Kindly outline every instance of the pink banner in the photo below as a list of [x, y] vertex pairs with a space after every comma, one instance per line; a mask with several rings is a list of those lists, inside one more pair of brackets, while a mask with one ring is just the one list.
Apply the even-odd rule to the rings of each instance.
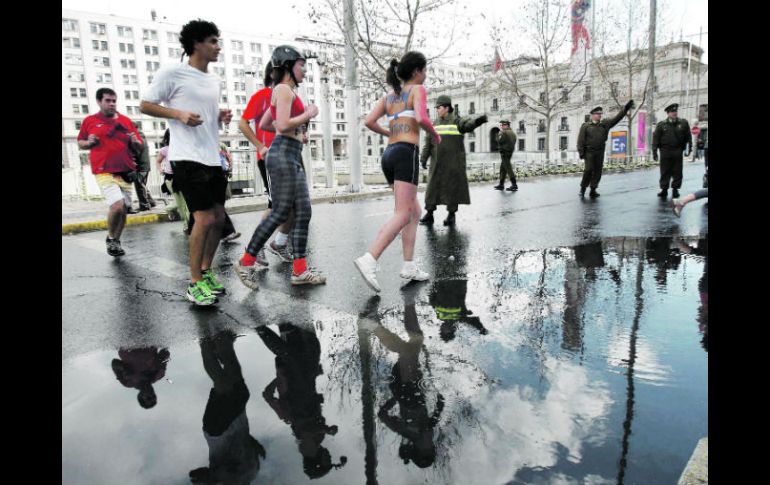
[[646, 147], [646, 113], [639, 111], [637, 118], [637, 124], [638, 128], [637, 135], [637, 150], [645, 151]]

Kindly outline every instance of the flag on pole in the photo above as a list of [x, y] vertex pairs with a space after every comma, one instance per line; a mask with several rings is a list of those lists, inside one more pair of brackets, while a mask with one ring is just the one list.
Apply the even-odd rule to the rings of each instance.
[[503, 64], [502, 60], [499, 54], [499, 52], [497, 48], [495, 48], [494, 57], [494, 72], [496, 73], [502, 68]]
[[590, 79], [590, 73], [588, 62], [591, 45], [591, 32], [589, 31], [588, 14], [592, 6], [592, 0], [573, 0], [571, 6], [571, 31], [572, 37], [571, 60], [571, 77], [574, 82], [582, 78], [586, 80]]

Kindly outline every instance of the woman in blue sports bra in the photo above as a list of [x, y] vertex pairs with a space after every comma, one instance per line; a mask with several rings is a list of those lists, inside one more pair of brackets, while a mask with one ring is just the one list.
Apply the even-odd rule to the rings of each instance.
[[[387, 82], [394, 90], [379, 100], [366, 119], [367, 128], [389, 138], [389, 143], [381, 158], [383, 172], [395, 195], [395, 208], [393, 216], [382, 225], [374, 241], [365, 254], [353, 261], [367, 284], [378, 293], [381, 289], [376, 277], [378, 259], [400, 232], [402, 239], [404, 265], [399, 276], [407, 280], [426, 281], [430, 276], [417, 267], [414, 261], [414, 248], [418, 223], [422, 211], [417, 199], [417, 192], [419, 169], [419, 142], [420, 128], [431, 134], [434, 143], [438, 144], [441, 139], [432, 124], [427, 109], [427, 95], [423, 84], [426, 78], [426, 57], [421, 53], [413, 51], [405, 54], [400, 62], [393, 58], [387, 71]], [[377, 121], [386, 115], [389, 120], [389, 129], [383, 128]], [[406, 81], [402, 87], [401, 80]]]

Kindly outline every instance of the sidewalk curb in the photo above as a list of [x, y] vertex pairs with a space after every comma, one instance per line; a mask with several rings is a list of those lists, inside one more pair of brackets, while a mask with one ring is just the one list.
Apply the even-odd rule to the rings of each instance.
[[708, 485], [708, 437], [704, 437], [699, 441], [678, 482], [677, 485]]
[[[392, 192], [388, 189], [374, 192], [347, 194], [340, 194], [336, 195], [311, 198], [311, 203], [315, 204], [322, 203], [339, 203], [357, 200], [372, 199], [390, 195]], [[90, 232], [103, 230], [107, 230], [107, 222], [106, 218], [102, 220], [62, 224], [62, 235], [70, 235], [85, 232]], [[155, 213], [157, 214], [139, 215], [128, 216], [126, 226], [154, 223], [171, 222], [166, 213]], [[226, 208], [229, 214], [235, 214], [265, 210], [268, 206], [267, 202], [257, 203], [231, 207]]]

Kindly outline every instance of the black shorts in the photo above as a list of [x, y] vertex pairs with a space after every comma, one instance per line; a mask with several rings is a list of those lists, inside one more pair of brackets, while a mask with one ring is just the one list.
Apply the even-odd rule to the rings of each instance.
[[268, 209], [272, 209], [272, 200], [270, 195], [269, 182], [267, 177], [266, 164], [265, 160], [259, 159], [258, 162], [258, 166], [268, 198]]
[[224, 206], [227, 181], [225, 173], [220, 165], [210, 166], [195, 161], [173, 161], [172, 166], [174, 176], [175, 186], [179, 188], [191, 213], [196, 211], [213, 209], [215, 203]]
[[417, 145], [405, 142], [398, 142], [389, 145], [382, 154], [381, 161], [382, 170], [387, 180], [389, 185], [393, 185], [395, 180], [407, 182], [418, 186], [419, 168], [419, 149]]

